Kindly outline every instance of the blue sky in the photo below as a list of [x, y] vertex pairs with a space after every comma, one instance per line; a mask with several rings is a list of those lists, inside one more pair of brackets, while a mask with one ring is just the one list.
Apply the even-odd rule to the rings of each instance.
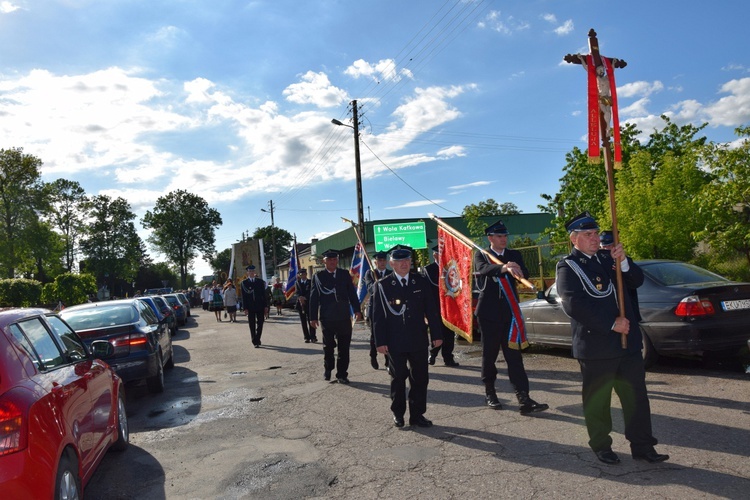
[[[646, 135], [662, 123], [658, 115], [667, 114], [677, 123], [710, 123], [704, 133], [714, 141], [733, 141], [733, 128], [750, 123], [750, 39], [746, 25], [750, 8], [745, 1], [698, 2], [487, 0], [296, 0], [243, 1], [221, 0], [0, 0], [0, 148], [19, 147], [43, 160], [43, 180], [65, 178], [78, 181], [90, 193], [125, 197], [140, 219], [158, 197], [179, 188], [199, 194], [221, 213], [225, 224], [217, 231], [217, 251], [228, 247], [245, 233], [270, 224], [268, 202], [273, 199], [275, 223], [305, 241], [346, 228], [341, 216], [356, 220], [352, 129], [331, 125], [331, 118], [347, 121], [349, 101], [356, 98], [362, 107], [362, 169], [365, 218], [425, 218], [430, 211], [445, 217], [460, 213], [465, 205], [490, 198], [516, 204], [524, 213], [537, 212], [541, 193], [553, 194], [558, 190], [565, 154], [575, 146], [585, 148], [586, 75], [580, 66], [561, 62], [566, 53], [587, 53], [587, 30], [597, 30], [602, 54], [627, 60], [629, 66], [616, 72], [621, 120], [635, 123]], [[192, 270], [199, 276], [209, 273], [208, 265], [198, 260]]]

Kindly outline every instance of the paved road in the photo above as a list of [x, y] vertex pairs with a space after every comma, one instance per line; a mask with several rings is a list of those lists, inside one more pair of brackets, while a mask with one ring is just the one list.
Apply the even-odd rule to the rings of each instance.
[[358, 499], [423, 498], [427, 499], [476, 498], [748, 498], [750, 490], [750, 379], [741, 370], [707, 369], [695, 363], [670, 362], [648, 374], [655, 434], [660, 441], [658, 451], [672, 455], [669, 462], [653, 465], [630, 460], [620, 412], [615, 411], [614, 449], [623, 460], [618, 466], [602, 465], [588, 448], [580, 402], [580, 379], [576, 363], [564, 351], [534, 350], [524, 355], [534, 398], [552, 408], [531, 418], [519, 415], [501, 361], [498, 394], [505, 407], [498, 412], [485, 408], [479, 374], [479, 346], [457, 345], [459, 367], [431, 366], [427, 416], [436, 423], [431, 429], [394, 428], [389, 414], [388, 373], [371, 369], [367, 353], [369, 333], [361, 326], [355, 327], [349, 386], [324, 382], [321, 344], [304, 344], [297, 318], [285, 309], [283, 317], [272, 316], [263, 334], [263, 348], [253, 349], [246, 323], [216, 323], [212, 313], [199, 312], [175, 338], [176, 368], [168, 374], [165, 394], [149, 396], [143, 387], [128, 387], [131, 446], [123, 453], [110, 452], [85, 491], [87, 498], [161, 498]]

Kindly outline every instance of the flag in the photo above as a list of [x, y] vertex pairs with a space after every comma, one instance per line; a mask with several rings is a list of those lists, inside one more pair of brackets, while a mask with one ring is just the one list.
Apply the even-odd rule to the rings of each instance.
[[369, 259], [367, 258], [366, 251], [359, 241], [355, 247], [350, 268], [350, 274], [352, 277], [353, 283], [356, 287], [358, 299], [362, 304], [367, 294], [367, 288], [365, 282], [365, 277], [370, 268]]
[[443, 322], [448, 328], [465, 338], [473, 343], [472, 273], [473, 262], [472, 255], [472, 248], [459, 240], [438, 225], [439, 265], [439, 285], [440, 305]]
[[295, 239], [292, 247], [290, 256], [289, 273], [285, 291], [285, 296], [286, 300], [290, 300], [291, 297], [295, 294], [296, 288], [296, 282], [299, 270], [299, 263], [296, 248], [296, 239]]

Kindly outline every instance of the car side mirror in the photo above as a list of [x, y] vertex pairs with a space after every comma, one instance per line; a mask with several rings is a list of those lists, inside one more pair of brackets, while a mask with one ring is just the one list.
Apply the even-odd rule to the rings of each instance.
[[92, 355], [96, 358], [101, 359], [106, 359], [114, 356], [115, 350], [114, 346], [105, 340], [96, 340], [91, 343], [90, 347], [90, 351]]

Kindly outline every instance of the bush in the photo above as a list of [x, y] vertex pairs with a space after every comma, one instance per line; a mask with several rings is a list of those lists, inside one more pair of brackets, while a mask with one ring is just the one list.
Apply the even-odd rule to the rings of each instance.
[[66, 306], [70, 306], [87, 302], [90, 294], [95, 294], [97, 290], [95, 277], [89, 274], [82, 274], [64, 273], [56, 277], [54, 282], [46, 285], [43, 290], [42, 298], [45, 303], [52, 304], [57, 304], [60, 300]]
[[42, 292], [42, 286], [41, 282], [34, 280], [19, 278], [21, 279], [6, 279], [0, 280], [0, 306], [5, 307], [29, 307], [39, 305]]

